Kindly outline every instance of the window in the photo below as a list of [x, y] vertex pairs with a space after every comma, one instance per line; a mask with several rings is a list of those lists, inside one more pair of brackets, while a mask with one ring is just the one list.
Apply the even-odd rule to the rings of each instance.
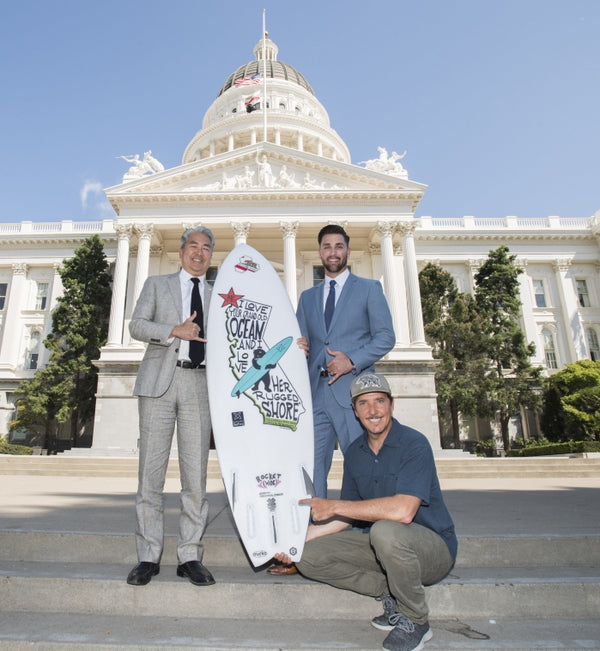
[[30, 370], [34, 370], [38, 368], [39, 354], [39, 349], [41, 336], [39, 331], [35, 330], [31, 332], [29, 345], [28, 348], [29, 352], [28, 363], [28, 367]]
[[48, 293], [48, 282], [37, 282], [37, 290], [35, 310], [44, 310], [46, 309]]
[[590, 359], [593, 361], [600, 361], [600, 345], [597, 333], [594, 329], [588, 327], [587, 332], [587, 338], [589, 350]]
[[[324, 280], [325, 276], [325, 271], [323, 266], [319, 265], [320, 266], [313, 266], [313, 286], [317, 285]], [[351, 267], [349, 264], [348, 268], [351, 272]]]
[[536, 307], [540, 308], [547, 307], [546, 296], [545, 298], [544, 281], [541, 279], [534, 279], [533, 284], [535, 300]]
[[218, 269], [216, 266], [212, 266], [207, 269], [206, 276], [206, 280], [208, 284], [212, 287], [214, 284], [216, 277], [217, 277]]
[[0, 310], [2, 310], [5, 308], [5, 304], [7, 292], [7, 283], [0, 283]]
[[550, 330], [545, 328], [542, 332], [543, 341], [546, 366], [549, 369], [557, 369], [558, 367], [555, 348], [553, 335]]
[[587, 281], [583, 279], [576, 279], [576, 285], [577, 293], [580, 307], [590, 307], [590, 302], [588, 289], [587, 285]]

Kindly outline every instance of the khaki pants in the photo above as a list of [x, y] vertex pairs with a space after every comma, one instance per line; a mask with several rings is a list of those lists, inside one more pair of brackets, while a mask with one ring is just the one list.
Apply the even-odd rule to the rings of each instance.
[[304, 576], [340, 588], [375, 597], [385, 592], [389, 593], [397, 600], [397, 609], [417, 624], [424, 624], [428, 618], [428, 609], [423, 586], [437, 583], [446, 576], [453, 566], [453, 561], [447, 546], [442, 538], [431, 530], [415, 523], [406, 524], [383, 520], [373, 523], [370, 532], [348, 530], [314, 539], [305, 545], [302, 558], [297, 567]]

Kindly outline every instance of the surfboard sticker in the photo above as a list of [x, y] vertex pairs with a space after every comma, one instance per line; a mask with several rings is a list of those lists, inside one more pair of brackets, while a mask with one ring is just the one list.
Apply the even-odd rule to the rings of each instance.
[[313, 469], [313, 429], [311, 395], [305, 355], [296, 342], [300, 335], [295, 313], [282, 282], [270, 263], [253, 247], [243, 244], [236, 247], [222, 263], [213, 288], [207, 328], [207, 366], [210, 405], [214, 436], [222, 474], [231, 480], [224, 482], [237, 529], [251, 561], [256, 566], [267, 563], [275, 552], [284, 551], [295, 561], [301, 557], [310, 513], [307, 506], [297, 504], [300, 499], [309, 496]]

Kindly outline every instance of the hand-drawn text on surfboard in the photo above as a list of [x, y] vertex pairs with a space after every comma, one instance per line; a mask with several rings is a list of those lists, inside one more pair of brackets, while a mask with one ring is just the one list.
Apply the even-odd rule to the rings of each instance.
[[[224, 299], [221, 307], [226, 310], [225, 324], [230, 345], [229, 365], [236, 382], [230, 395], [239, 397], [243, 394], [252, 401], [262, 415], [264, 424], [287, 427], [295, 431], [300, 417], [305, 411], [301, 398], [282, 368], [283, 358], [293, 341], [293, 337], [286, 337], [269, 348], [267, 328], [273, 306], [251, 300], [245, 295], [236, 293], [233, 287], [225, 294], [218, 294]], [[244, 422], [238, 415], [236, 422]]]

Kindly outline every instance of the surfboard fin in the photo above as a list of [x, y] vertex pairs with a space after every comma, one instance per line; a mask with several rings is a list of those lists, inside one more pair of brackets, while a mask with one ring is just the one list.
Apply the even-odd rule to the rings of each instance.
[[232, 474], [231, 502], [231, 509], [233, 513], [235, 511], [236, 499], [236, 474], [234, 471]]
[[302, 470], [305, 487], [306, 492], [311, 498], [316, 496], [313, 482], [309, 474], [306, 469], [302, 465]]

